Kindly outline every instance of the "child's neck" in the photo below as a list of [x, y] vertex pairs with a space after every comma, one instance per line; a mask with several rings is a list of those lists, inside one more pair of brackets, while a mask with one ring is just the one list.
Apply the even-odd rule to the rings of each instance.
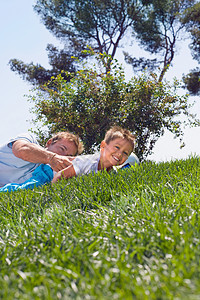
[[98, 166], [98, 170], [102, 170], [106, 169], [107, 173], [108, 172], [113, 168], [113, 166], [107, 167], [108, 168], [104, 167], [103, 163], [99, 160]]

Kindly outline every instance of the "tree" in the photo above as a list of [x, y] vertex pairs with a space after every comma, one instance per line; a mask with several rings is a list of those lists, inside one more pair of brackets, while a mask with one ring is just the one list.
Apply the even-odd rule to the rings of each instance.
[[[156, 75], [147, 73], [137, 78], [135, 77], [127, 83], [122, 69], [116, 61], [110, 59], [110, 56], [100, 54], [96, 56], [99, 64], [90, 68], [86, 65], [73, 76], [68, 83], [64, 78], [63, 73], [52, 79], [51, 82], [44, 86], [42, 91], [38, 89], [36, 95], [30, 97], [30, 100], [35, 104], [33, 110], [36, 115], [35, 124], [39, 124], [38, 127], [41, 139], [48, 138], [46, 126], [50, 134], [59, 130], [69, 130], [78, 134], [84, 142], [86, 153], [93, 152], [99, 144], [108, 128], [115, 124], [129, 128], [137, 137], [137, 145], [136, 152], [140, 159], [144, 159], [151, 152], [156, 141], [164, 132], [165, 128], [169, 129], [176, 137], [183, 138], [182, 125], [178, 118], [181, 114], [185, 115], [190, 125], [199, 124], [189, 112], [190, 107], [187, 96], [177, 96], [178, 82], [174, 82], [173, 85], [166, 82], [159, 82]], [[105, 72], [105, 71], [111, 60], [111, 72]], [[53, 82], [54, 89], [51, 88]], [[45, 127], [45, 131], [41, 130]]]
[[[153, 0], [149, 1], [143, 0], [76, 0], [37, 0], [34, 10], [38, 13], [47, 29], [56, 37], [64, 43], [64, 50], [59, 50], [49, 44], [47, 48], [51, 70], [46, 70], [41, 65], [26, 64], [15, 59], [10, 60], [11, 69], [21, 75], [23, 79], [27, 80], [36, 85], [45, 82], [53, 75], [59, 74], [63, 70], [70, 72], [75, 72], [78, 68], [76, 63], [71, 57], [72, 55], [84, 60], [86, 58], [81, 51], [87, 49], [87, 45], [91, 46], [95, 51], [108, 54], [114, 59], [117, 50], [122, 43], [123, 37], [126, 42], [125, 35], [129, 32], [133, 37], [132, 42], [136, 37], [141, 46], [146, 50], [157, 55], [154, 60], [147, 60], [144, 58], [134, 59], [126, 53], [126, 60], [132, 63], [134, 67], [141, 69], [145, 67], [156, 67], [162, 64], [159, 80], [160, 82], [163, 78], [174, 57], [175, 47], [179, 33], [184, 27], [183, 23], [179, 23], [179, 17], [183, 10], [190, 6], [195, 0], [161, 0]], [[106, 70], [109, 71], [109, 63]]]
[[[185, 11], [181, 19], [183, 24], [186, 25], [187, 29], [190, 33], [191, 34], [192, 42], [190, 46], [192, 53], [193, 58], [198, 61], [199, 64], [200, 60], [200, 3], [198, 2], [191, 7], [185, 10]], [[198, 67], [192, 70], [191, 70], [189, 74], [183, 76], [183, 81], [184, 81], [187, 88], [192, 95], [199, 95], [200, 93], [200, 70]]]
[[[141, 159], [151, 152], [156, 140], [162, 135], [166, 127], [177, 136], [182, 137], [181, 123], [175, 119], [182, 113], [189, 117], [191, 124], [196, 124], [188, 113], [189, 106], [186, 98], [178, 96], [176, 92], [177, 85], [169, 86], [163, 79], [174, 58], [176, 44], [185, 25], [180, 22], [180, 15], [196, 1], [194, 0], [128, 0], [37, 0], [34, 9], [40, 16], [45, 26], [59, 39], [64, 43], [64, 49], [60, 51], [51, 45], [48, 47], [51, 70], [46, 70], [39, 65], [25, 64], [16, 60], [10, 60], [11, 68], [20, 74], [25, 79], [36, 85], [46, 82], [53, 75], [53, 79], [46, 85], [40, 86], [41, 94], [31, 100], [35, 103], [36, 122], [40, 120], [52, 132], [58, 129], [67, 129], [79, 133], [86, 146], [86, 152], [93, 151], [105, 131], [113, 123], [122, 124], [137, 134], [138, 145], [137, 152]], [[157, 56], [153, 59], [131, 58], [127, 53], [126, 58], [132, 61], [137, 68], [141, 69], [145, 66], [155, 68], [158, 75], [140, 77], [136, 78], [127, 84], [121, 77], [113, 76], [113, 60], [120, 45], [128, 32], [135, 38], [146, 51]], [[80, 70], [80, 62], [89, 59], [87, 45], [91, 46], [96, 52], [108, 55], [104, 65], [104, 72], [98, 73], [94, 70]], [[72, 55], [77, 56], [79, 60], [72, 59]], [[46, 93], [43, 97], [43, 89]], [[40, 131], [42, 137], [44, 132]], [[156, 68], [161, 65], [161, 69]]]

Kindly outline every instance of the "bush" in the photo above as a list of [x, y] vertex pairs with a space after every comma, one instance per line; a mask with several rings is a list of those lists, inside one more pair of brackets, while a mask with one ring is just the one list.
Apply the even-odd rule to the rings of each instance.
[[[179, 83], [175, 80], [172, 85], [168, 82], [159, 82], [156, 75], [145, 73], [138, 77], [134, 77], [128, 82], [125, 81], [124, 72], [115, 59], [113, 61], [109, 56], [98, 54], [96, 57], [97, 62], [94, 66], [89, 68], [85, 65], [82, 70], [78, 71], [68, 83], [64, 78], [68, 75], [63, 72], [44, 86], [37, 91], [35, 96], [31, 96], [30, 99], [35, 105], [33, 111], [36, 115], [35, 124], [39, 124], [38, 126], [40, 139], [48, 138], [52, 133], [62, 130], [68, 130], [77, 133], [81, 138], [85, 145], [85, 152], [90, 153], [94, 151], [104, 137], [106, 131], [113, 125], [119, 125], [127, 128], [133, 132], [137, 138], [137, 144], [136, 153], [140, 159], [145, 158], [152, 150], [158, 138], [163, 135], [165, 129], [169, 129], [177, 137], [182, 138], [183, 134], [182, 125], [179, 119], [182, 114], [186, 116], [190, 125], [199, 124], [189, 112], [190, 107], [187, 95], [181, 96], [178, 95]], [[49, 132], [40, 129], [45, 125]], [[106, 72], [108, 64], [110, 67], [110, 71]]]

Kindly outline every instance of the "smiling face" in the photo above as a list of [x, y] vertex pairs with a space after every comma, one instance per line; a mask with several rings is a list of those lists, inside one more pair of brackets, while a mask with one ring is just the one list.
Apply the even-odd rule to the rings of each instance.
[[132, 151], [133, 150], [132, 146], [130, 142], [124, 138], [116, 138], [108, 143], [108, 144], [103, 140], [100, 147], [101, 149], [100, 161], [99, 165], [99, 169], [108, 168], [114, 166], [123, 164], [125, 162]]
[[58, 140], [54, 142], [53, 143], [52, 139], [48, 140], [47, 145], [46, 143], [46, 148], [47, 150], [55, 153], [60, 155], [67, 156], [75, 156], [77, 152], [77, 147], [74, 142], [67, 139], [63, 138]]

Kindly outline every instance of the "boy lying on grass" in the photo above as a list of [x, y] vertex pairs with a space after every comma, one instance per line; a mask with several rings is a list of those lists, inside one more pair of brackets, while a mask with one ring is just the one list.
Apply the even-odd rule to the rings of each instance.
[[122, 165], [128, 158], [131, 153], [134, 149], [135, 137], [131, 134], [129, 130], [116, 126], [106, 132], [105, 139], [101, 142], [100, 149], [100, 153], [93, 154], [89, 155], [84, 155], [71, 158], [71, 162], [69, 162], [69, 166], [55, 174], [55, 176], [50, 166], [42, 164], [35, 170], [32, 177], [28, 180], [22, 184], [9, 184], [0, 189], [0, 191], [13, 191], [21, 189], [31, 189], [45, 184], [50, 182], [54, 183], [63, 178], [68, 178], [79, 175], [87, 174], [91, 172], [96, 173], [101, 170], [105, 170], [109, 172], [114, 166]]

